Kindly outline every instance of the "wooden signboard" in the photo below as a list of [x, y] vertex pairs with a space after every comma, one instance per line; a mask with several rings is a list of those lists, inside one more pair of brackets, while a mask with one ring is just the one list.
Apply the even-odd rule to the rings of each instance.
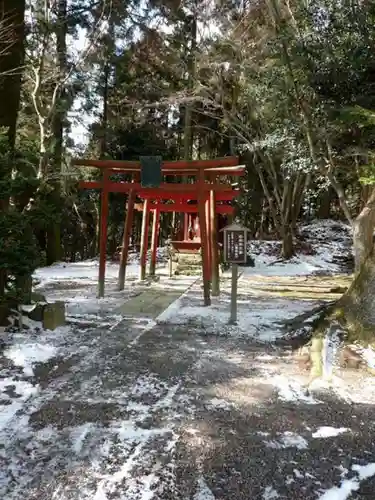
[[241, 264], [247, 262], [247, 235], [248, 231], [247, 228], [237, 224], [233, 224], [223, 229], [224, 235], [224, 258], [225, 262], [232, 263]]

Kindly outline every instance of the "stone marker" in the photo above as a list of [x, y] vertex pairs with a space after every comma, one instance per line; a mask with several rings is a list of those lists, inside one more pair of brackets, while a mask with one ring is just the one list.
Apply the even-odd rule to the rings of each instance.
[[47, 304], [44, 306], [43, 315], [43, 328], [50, 330], [55, 330], [56, 328], [65, 324], [65, 303], [61, 301], [55, 301], [57, 302]]

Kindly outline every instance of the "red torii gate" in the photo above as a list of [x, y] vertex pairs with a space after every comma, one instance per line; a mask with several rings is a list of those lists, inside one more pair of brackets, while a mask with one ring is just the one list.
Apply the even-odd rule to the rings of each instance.
[[[219, 265], [217, 231], [217, 213], [233, 214], [233, 206], [217, 203], [230, 201], [240, 194], [240, 190], [216, 181], [219, 176], [244, 176], [245, 166], [238, 166], [238, 160], [235, 156], [209, 160], [175, 161], [162, 162], [161, 175], [195, 177], [195, 183], [169, 183], [163, 182], [157, 187], [143, 187], [140, 182], [141, 170], [141, 161], [93, 160], [77, 159], [72, 162], [75, 166], [94, 167], [102, 170], [102, 181], [80, 181], [80, 189], [101, 189], [99, 282], [98, 291], [99, 298], [104, 296], [108, 209], [108, 192], [129, 193], [124, 228], [118, 283], [119, 291], [124, 288], [127, 260], [136, 199], [137, 196], [144, 199], [142, 225], [140, 261], [140, 278], [145, 280], [148, 240], [149, 213], [153, 212], [150, 273], [155, 273], [156, 254], [159, 232], [159, 220], [161, 212], [181, 212], [186, 214], [184, 221], [184, 239], [186, 240], [189, 213], [198, 213], [201, 234], [200, 243], [202, 253], [204, 305], [210, 305], [210, 282], [213, 294], [219, 294]], [[130, 182], [110, 180], [110, 174], [127, 173], [132, 177]], [[163, 204], [163, 200], [173, 200], [174, 204]], [[197, 205], [187, 204], [192, 200], [197, 200]], [[189, 245], [189, 241], [184, 241], [185, 247]]]

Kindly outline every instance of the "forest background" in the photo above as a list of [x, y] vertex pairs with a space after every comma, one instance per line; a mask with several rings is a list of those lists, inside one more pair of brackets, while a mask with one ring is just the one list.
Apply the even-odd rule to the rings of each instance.
[[[96, 172], [71, 166], [72, 156], [137, 160], [140, 155], [162, 155], [164, 159], [204, 159], [236, 154], [246, 166], [246, 176], [241, 180], [242, 196], [236, 201], [238, 219], [250, 229], [253, 238], [281, 238], [283, 259], [292, 257], [298, 244], [298, 223], [315, 218], [344, 218], [353, 228], [354, 257], [357, 272], [371, 263], [375, 222], [375, 4], [365, 0], [277, 0], [241, 1], [185, 0], [179, 1], [76, 0], [0, 0], [0, 301], [24, 299], [31, 288], [31, 276], [36, 267], [62, 260], [79, 260], [98, 256], [100, 196], [98, 192], [77, 190], [78, 180], [95, 178]], [[111, 194], [107, 254], [115, 255], [121, 242], [126, 201], [123, 194]], [[160, 224], [164, 241], [179, 220], [165, 213]], [[135, 220], [134, 240], [137, 244], [141, 220]]]

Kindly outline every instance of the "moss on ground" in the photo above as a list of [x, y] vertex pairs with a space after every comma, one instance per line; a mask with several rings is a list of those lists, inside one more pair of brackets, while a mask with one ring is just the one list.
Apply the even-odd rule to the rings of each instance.
[[264, 276], [260, 277], [254, 276], [245, 279], [245, 287], [249, 289], [256, 289], [257, 293], [265, 296], [304, 300], [328, 300], [326, 301], [338, 300], [347, 290], [352, 280], [352, 276], [345, 274], [340, 275], [318, 276], [299, 276], [295, 277], [289, 276], [282, 276], [278, 277], [270, 276]]

